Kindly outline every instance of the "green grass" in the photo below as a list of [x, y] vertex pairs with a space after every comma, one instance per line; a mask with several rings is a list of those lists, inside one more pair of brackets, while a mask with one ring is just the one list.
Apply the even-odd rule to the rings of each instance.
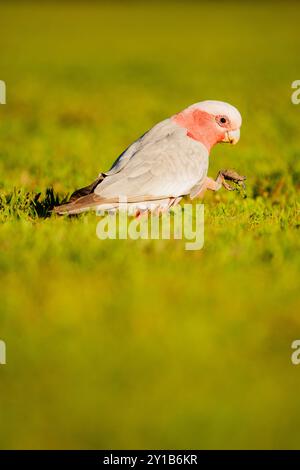
[[[300, 337], [300, 298], [299, 203], [300, 171], [299, 128], [300, 106], [291, 105], [291, 82], [299, 78], [300, 61], [299, 8], [298, 3], [232, 3], [228, 2], [104, 3], [27, 3], [7, 2], [0, 5], [0, 79], [7, 83], [7, 105], [0, 107], [0, 271], [0, 338], [7, 342], [7, 366], [0, 366], [0, 448], [298, 448], [300, 440], [300, 367], [291, 365], [291, 341]], [[222, 191], [205, 197], [205, 244], [202, 251], [184, 251], [182, 241], [99, 241], [95, 235], [98, 218], [92, 213], [75, 218], [46, 217], [53, 198], [63, 198], [110, 166], [115, 156], [153, 124], [193, 103], [204, 99], [221, 99], [236, 105], [243, 115], [242, 139], [236, 147], [220, 146], [212, 151], [210, 173], [213, 177], [220, 168], [236, 168], [239, 173], [247, 175], [247, 197]]]

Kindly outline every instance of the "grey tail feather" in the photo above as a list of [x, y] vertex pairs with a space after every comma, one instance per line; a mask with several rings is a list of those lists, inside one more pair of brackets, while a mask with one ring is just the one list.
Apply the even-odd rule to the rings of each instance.
[[78, 214], [96, 206], [104, 200], [100, 197], [94, 193], [90, 193], [77, 198], [72, 201], [62, 205], [54, 207], [54, 212], [61, 215], [66, 214]]
[[[82, 196], [78, 198], [72, 202], [58, 206], [54, 207], [54, 212], [61, 215], [66, 214], [72, 215], [74, 214], [78, 214], [101, 205], [105, 205], [109, 204], [118, 207], [119, 205], [119, 197], [105, 198], [98, 195], [93, 192], [89, 194]], [[165, 196], [156, 197], [150, 196], [140, 196], [132, 197], [128, 198], [127, 202], [130, 203], [140, 202], [147, 201], [158, 201], [171, 198], [173, 196]]]
[[105, 177], [105, 175], [104, 174], [100, 174], [98, 178], [93, 182], [89, 185], [85, 187], [81, 188], [77, 190], [72, 193], [70, 198], [68, 202], [71, 203], [82, 197], [92, 193], [98, 185]]
[[[105, 174], [100, 174], [97, 179], [87, 186], [74, 191], [71, 195], [68, 203], [63, 204], [59, 206], [54, 207], [54, 212], [58, 214], [73, 213], [75, 214], [81, 212], [89, 208], [88, 206], [84, 209], [80, 203], [81, 208], [80, 211], [78, 205], [75, 210], [74, 204], [80, 200], [78, 199], [82, 199], [89, 195], [92, 195], [95, 189], [101, 182], [105, 178]], [[89, 202], [91, 202], [90, 199], [89, 197]]]

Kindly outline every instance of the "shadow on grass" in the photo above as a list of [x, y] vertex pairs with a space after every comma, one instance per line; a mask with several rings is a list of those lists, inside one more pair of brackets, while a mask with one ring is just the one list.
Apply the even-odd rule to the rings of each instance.
[[68, 195], [60, 195], [59, 193], [55, 193], [52, 187], [51, 188], [47, 188], [44, 194], [40, 193], [26, 192], [22, 190], [15, 189], [11, 192], [0, 197], [0, 210], [1, 218], [5, 219], [9, 216], [14, 216], [18, 218], [26, 215], [32, 218], [40, 218], [45, 219], [51, 216], [54, 207], [61, 204], [66, 203], [68, 199]]
[[41, 198], [41, 193], [36, 194], [33, 199], [31, 204], [36, 214], [39, 218], [46, 218], [50, 216], [54, 207], [58, 205], [66, 203], [68, 199], [68, 195], [64, 196], [59, 195], [59, 194], [54, 192], [53, 188], [47, 188], [44, 196]]

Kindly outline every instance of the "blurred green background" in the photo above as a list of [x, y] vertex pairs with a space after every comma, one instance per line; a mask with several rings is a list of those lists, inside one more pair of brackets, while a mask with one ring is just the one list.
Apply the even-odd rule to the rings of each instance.
[[[299, 138], [300, 106], [291, 105], [292, 81], [300, 78], [299, 4], [290, 2], [206, 2], [104, 2], [11, 2], [0, 3], [0, 79], [7, 83], [7, 104], [0, 107], [0, 273], [0, 338], [7, 343], [7, 366], [0, 366], [0, 448], [300, 448], [300, 366], [291, 365], [291, 341], [300, 337], [299, 254]], [[242, 137], [237, 147], [219, 146], [212, 151], [210, 173], [214, 177], [220, 168], [236, 168], [239, 173], [247, 175], [247, 195], [222, 191], [205, 197], [205, 245], [202, 251], [186, 252], [182, 241], [99, 241], [95, 234], [98, 218], [92, 213], [75, 218], [39, 217], [31, 202], [38, 192], [43, 203], [47, 187], [63, 197], [79, 186], [90, 183], [99, 172], [108, 168], [119, 153], [153, 124], [204, 98], [226, 100], [239, 108], [243, 117]]]

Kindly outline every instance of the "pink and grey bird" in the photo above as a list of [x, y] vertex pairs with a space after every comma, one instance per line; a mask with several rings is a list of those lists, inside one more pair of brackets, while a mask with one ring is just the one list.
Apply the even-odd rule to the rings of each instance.
[[98, 178], [91, 184], [74, 192], [68, 203], [55, 208], [55, 212], [62, 214], [76, 214], [91, 209], [112, 211], [119, 208], [122, 201], [126, 201], [126, 209], [132, 214], [140, 214], [146, 211], [164, 211], [179, 203], [183, 196], [197, 197], [202, 196], [207, 189], [215, 191], [220, 189], [222, 185], [227, 189], [232, 189], [225, 180], [229, 179], [240, 182], [245, 178], [234, 172], [220, 171], [216, 180], [211, 179], [207, 175], [209, 164], [209, 155], [212, 148], [217, 143], [224, 142], [235, 144], [239, 139], [242, 120], [239, 111], [230, 104], [219, 101], [204, 101], [192, 105], [175, 115], [159, 123], [128, 147], [116, 160], [109, 171], [99, 174]]

